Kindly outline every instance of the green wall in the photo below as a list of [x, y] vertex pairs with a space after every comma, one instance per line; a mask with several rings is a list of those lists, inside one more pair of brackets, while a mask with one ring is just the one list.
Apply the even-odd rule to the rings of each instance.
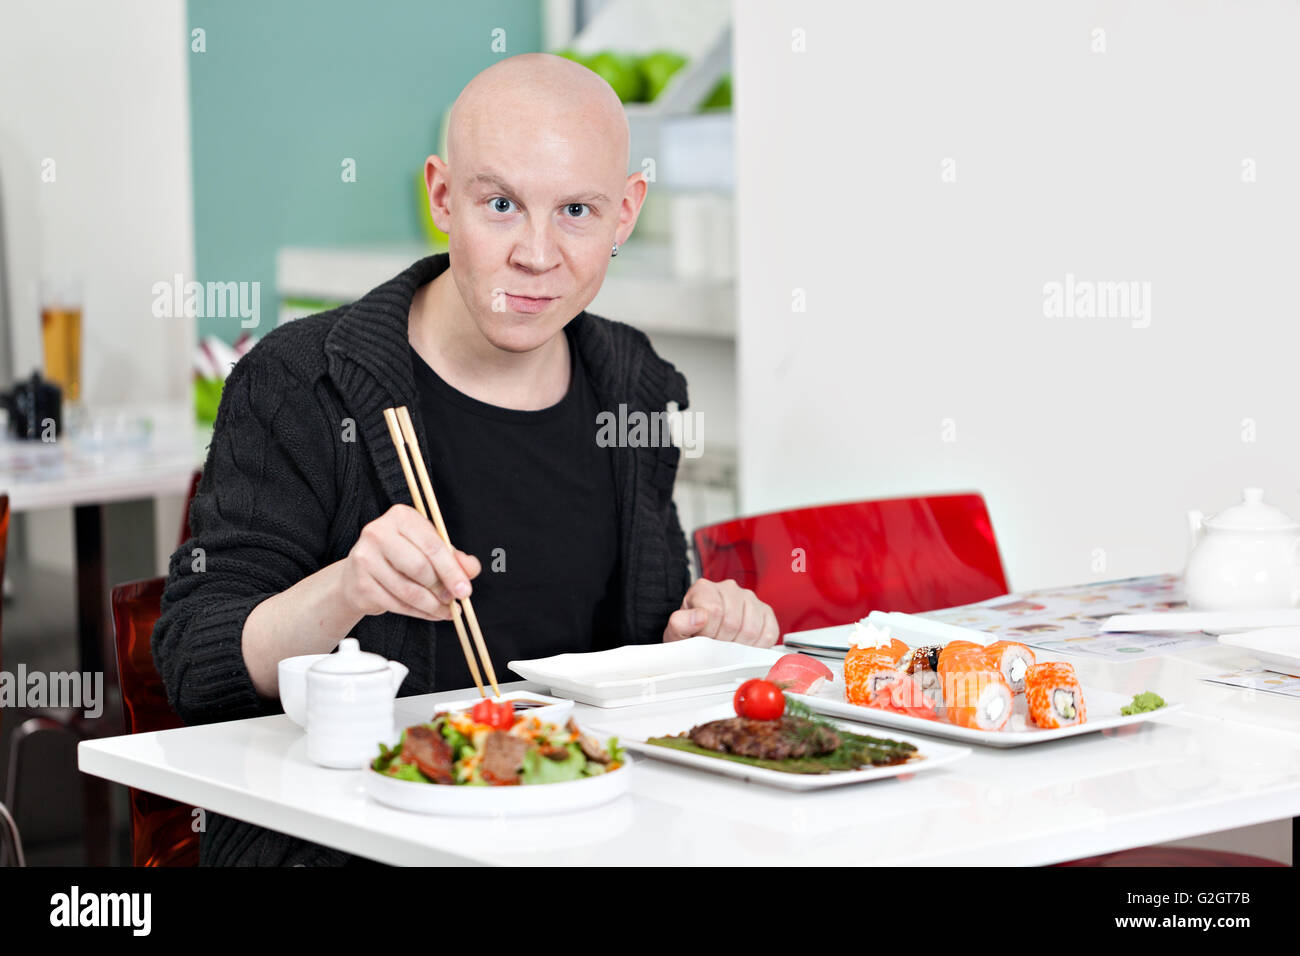
[[[275, 252], [283, 245], [386, 242], [420, 239], [413, 175], [436, 147], [440, 115], [474, 74], [504, 56], [541, 49], [540, 0], [311, 0], [188, 0], [189, 28], [205, 30], [206, 51], [189, 53], [197, 280], [261, 282], [261, 335], [276, 325]], [[200, 318], [199, 336], [214, 334], [232, 343], [241, 331], [238, 318]], [[356, 159], [356, 183], [341, 181], [343, 158]], [[507, 53], [492, 52], [492, 30], [505, 28]]]

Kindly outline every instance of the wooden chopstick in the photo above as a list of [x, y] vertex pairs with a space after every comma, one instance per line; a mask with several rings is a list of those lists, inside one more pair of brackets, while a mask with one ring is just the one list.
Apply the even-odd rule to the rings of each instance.
[[[435, 526], [449, 548], [453, 547], [432, 487], [408, 410], [404, 405], [396, 409], [396, 415], [404, 437], [413, 457], [416, 471]], [[500, 694], [494, 669], [470, 597], [461, 600], [474, 642], [489, 682], [498, 698]]]
[[[445, 544], [454, 551], [425, 467], [408, 411], [405, 406], [384, 409], [384, 415], [414, 504], [421, 515], [431, 520]], [[487, 696], [470, 641], [462, 621], [460, 604], [454, 597], [451, 604], [453, 621], [468, 667], [481, 696]], [[494, 693], [501, 696], [494, 671], [478, 621], [469, 598], [464, 598], [464, 611], [474, 638], [474, 642]], [[418, 486], [410, 465], [413, 458], [421, 482]], [[420, 492], [421, 486], [429, 506], [427, 511]], [[408, 444], [411, 450], [408, 458]]]
[[[420, 514], [427, 519], [429, 515], [424, 505], [412, 471], [405, 444], [394, 408], [384, 409], [384, 414], [414, 505]], [[477, 689], [483, 697], [487, 696], [477, 662], [462, 620], [459, 604], [453, 599], [451, 605], [453, 622], [460, 642], [462, 651]], [[438, 532], [446, 544], [447, 539], [441, 528]]]

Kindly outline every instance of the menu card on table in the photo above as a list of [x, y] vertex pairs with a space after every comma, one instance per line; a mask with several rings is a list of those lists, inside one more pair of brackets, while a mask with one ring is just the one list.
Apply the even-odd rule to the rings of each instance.
[[1300, 676], [1290, 675], [1258, 668], [1244, 668], [1235, 671], [1202, 678], [1205, 682], [1218, 683], [1296, 698], [1300, 698]]
[[1158, 634], [1100, 633], [1101, 622], [1113, 615], [1186, 610], [1180, 574], [1165, 574], [1006, 595], [967, 605], [927, 612], [919, 616], [949, 624], [972, 628], [1049, 651], [1092, 654], [1110, 660], [1131, 660], [1164, 655], [1181, 649], [1214, 645], [1217, 637], [1201, 632], [1166, 632]]

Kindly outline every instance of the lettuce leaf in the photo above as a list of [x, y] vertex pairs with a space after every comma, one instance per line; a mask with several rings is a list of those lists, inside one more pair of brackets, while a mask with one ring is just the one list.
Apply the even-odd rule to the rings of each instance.
[[397, 779], [414, 782], [431, 783], [433, 782], [421, 772], [416, 765], [398, 761], [389, 767], [388, 775]]
[[580, 779], [587, 764], [587, 759], [574, 742], [568, 745], [569, 756], [562, 760], [553, 760], [545, 756], [537, 749], [532, 749], [525, 755], [521, 775], [521, 784], [526, 785], [556, 783]]

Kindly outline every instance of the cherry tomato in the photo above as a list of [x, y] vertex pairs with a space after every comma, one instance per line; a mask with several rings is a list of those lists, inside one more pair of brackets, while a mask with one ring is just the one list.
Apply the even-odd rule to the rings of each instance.
[[514, 720], [514, 713], [513, 704], [508, 701], [499, 701], [486, 698], [477, 702], [469, 714], [476, 723], [484, 724], [496, 729], [507, 730], [513, 726]]
[[759, 720], [778, 720], [785, 711], [785, 699], [782, 690], [774, 683], [760, 679], [752, 679], [745, 682], [737, 689], [734, 699], [734, 707], [739, 717]]

